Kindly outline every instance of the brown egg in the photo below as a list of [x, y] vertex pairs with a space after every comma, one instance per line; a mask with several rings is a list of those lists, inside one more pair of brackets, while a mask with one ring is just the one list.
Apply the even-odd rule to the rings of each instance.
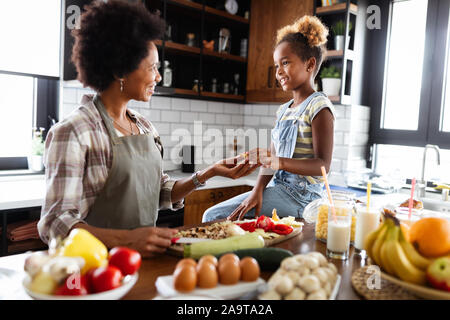
[[198, 264], [196, 269], [197, 271], [197, 286], [201, 288], [211, 288], [216, 287], [216, 286], [218, 282], [218, 275], [217, 270], [214, 264], [206, 260], [204, 260]]
[[240, 259], [239, 261], [239, 257], [235, 254], [232, 253], [228, 253], [220, 257], [219, 262], [219, 267], [222, 262], [229, 261], [229, 260], [234, 261], [238, 266]]
[[218, 265], [218, 261], [216, 257], [212, 255], [204, 255], [206, 256], [202, 256], [199, 261], [198, 264], [202, 264], [204, 262], [209, 262], [213, 264], [216, 268]]
[[189, 265], [193, 266], [195, 268], [197, 266], [197, 262], [194, 259], [190, 258], [186, 258], [181, 260], [176, 264], [175, 270], [179, 268], [184, 266]]
[[250, 282], [255, 281], [259, 278], [260, 274], [260, 268], [258, 263], [257, 260], [251, 257], [245, 257], [240, 261], [241, 275], [241, 280], [243, 281]]
[[241, 270], [239, 264], [235, 262], [236, 261], [230, 259], [225, 261], [219, 262], [218, 273], [219, 271], [219, 281], [221, 284], [230, 285], [236, 284], [239, 280], [240, 278]]
[[177, 291], [184, 292], [189, 292], [193, 290], [196, 286], [197, 280], [197, 273], [194, 267], [190, 265], [185, 265], [185, 266], [177, 268], [174, 273], [174, 287]]

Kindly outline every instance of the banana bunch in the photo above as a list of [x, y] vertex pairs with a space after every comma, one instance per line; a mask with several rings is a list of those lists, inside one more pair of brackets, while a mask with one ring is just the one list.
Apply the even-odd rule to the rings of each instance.
[[387, 273], [397, 277], [404, 281], [420, 285], [426, 285], [426, 270], [432, 261], [419, 254], [411, 243], [407, 241], [401, 229], [398, 219], [391, 215], [385, 215], [384, 221], [379, 228], [371, 233], [366, 237], [364, 246], [367, 254], [375, 264], [379, 266]]

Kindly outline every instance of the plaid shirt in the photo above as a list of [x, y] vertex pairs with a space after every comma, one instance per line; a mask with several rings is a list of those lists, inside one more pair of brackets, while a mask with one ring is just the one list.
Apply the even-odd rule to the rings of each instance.
[[[93, 102], [93, 95], [85, 95], [82, 100], [82, 105], [67, 118], [53, 126], [48, 133], [45, 143], [44, 157], [46, 184], [46, 193], [38, 228], [41, 239], [45, 242], [49, 242], [50, 236], [60, 236], [65, 237], [74, 225], [84, 221], [88, 214], [90, 208], [104, 186], [112, 163], [113, 154], [109, 136], [106, 128], [98, 111]], [[176, 210], [183, 207], [183, 201], [171, 204], [171, 191], [176, 180], [170, 180], [169, 175], [162, 173], [159, 205], [160, 209], [169, 209]], [[152, 133], [156, 140], [158, 148], [162, 151], [162, 146], [157, 132], [151, 123], [140, 114], [132, 110], [128, 109], [139, 127], [146, 133]]]

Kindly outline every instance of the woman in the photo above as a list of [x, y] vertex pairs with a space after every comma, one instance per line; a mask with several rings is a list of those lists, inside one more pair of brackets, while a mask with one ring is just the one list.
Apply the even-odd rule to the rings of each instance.
[[81, 16], [81, 28], [73, 33], [75, 40], [72, 59], [77, 69], [80, 82], [98, 92], [94, 95], [83, 96], [82, 106], [67, 118], [51, 128], [46, 140], [45, 160], [47, 191], [38, 228], [41, 237], [46, 243], [53, 237], [65, 237], [72, 228], [84, 228], [101, 240], [107, 247], [126, 246], [136, 249], [145, 257], [165, 251], [177, 230], [155, 227], [158, 209], [162, 208], [179, 209], [185, 196], [213, 176], [223, 176], [235, 179], [251, 172], [258, 165], [250, 165], [247, 160], [237, 164], [239, 157], [224, 160], [196, 173], [190, 178], [173, 181], [161, 169], [163, 150], [158, 134], [150, 122], [136, 112], [127, 108], [127, 104], [131, 99], [148, 102], [154, 92], [155, 86], [161, 79], [158, 69], [159, 62], [157, 49], [153, 41], [162, 37], [165, 23], [157, 16], [148, 12], [142, 4], [131, 4], [124, 1], [111, 0], [107, 2], [100, 1], [92, 3]]
[[[278, 108], [276, 124], [272, 132], [271, 152], [259, 150], [259, 160], [263, 165], [256, 184], [252, 191], [241, 195], [210, 208], [204, 213], [203, 222], [222, 218], [241, 219], [247, 214], [247, 218], [257, 216], [261, 213], [270, 216], [275, 207], [279, 216], [294, 216], [300, 218], [306, 205], [321, 195], [323, 188], [323, 180], [321, 176], [322, 165], [329, 171], [332, 157], [334, 128], [334, 108], [329, 99], [323, 94], [315, 91], [313, 87], [314, 79], [320, 68], [324, 56], [328, 30], [317, 17], [304, 16], [292, 24], [280, 29], [277, 34], [277, 41], [273, 55], [277, 79], [284, 91], [291, 91], [293, 99]], [[275, 177], [272, 183], [266, 188], [275, 173]], [[253, 149], [250, 156], [254, 153]]]

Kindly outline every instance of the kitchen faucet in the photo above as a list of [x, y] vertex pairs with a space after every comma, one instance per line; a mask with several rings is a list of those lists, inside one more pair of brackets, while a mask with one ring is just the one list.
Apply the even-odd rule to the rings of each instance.
[[419, 198], [421, 198], [425, 197], [426, 193], [426, 189], [427, 183], [425, 180], [425, 174], [426, 158], [427, 150], [430, 148], [435, 150], [437, 155], [437, 164], [440, 165], [440, 150], [438, 146], [436, 145], [427, 144], [424, 149], [422, 166], [421, 179], [419, 184], [418, 185], [418, 194]]

